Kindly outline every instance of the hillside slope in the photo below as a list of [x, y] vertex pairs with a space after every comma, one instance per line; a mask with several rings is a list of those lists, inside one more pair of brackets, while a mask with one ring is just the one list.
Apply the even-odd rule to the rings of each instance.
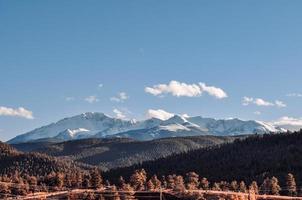
[[21, 175], [43, 176], [48, 174], [52, 172], [70, 172], [79, 170], [73, 162], [62, 160], [48, 156], [43, 154], [35, 153], [23, 153], [4, 143], [0, 142], [0, 175], [6, 175], [13, 174], [17, 171]]
[[13, 145], [18, 149], [24, 151], [33, 151], [45, 153], [53, 156], [70, 158], [76, 161], [99, 166], [104, 170], [120, 167], [131, 166], [131, 165], [140, 163], [144, 161], [153, 160], [168, 156], [173, 154], [177, 154], [200, 148], [207, 147], [233, 141], [236, 137], [208, 136], [198, 136], [196, 137], [168, 138], [149, 141], [136, 141], [124, 138], [100, 139], [90, 139], [74, 140], [60, 143], [34, 142], [17, 144]]
[[202, 176], [207, 178], [212, 181], [217, 181], [224, 180], [228, 181], [235, 180], [243, 180], [247, 182], [255, 180], [261, 183], [266, 176], [279, 176], [281, 181], [289, 171], [294, 174], [299, 185], [301, 185], [302, 175], [302, 132], [301, 132], [266, 135], [257, 135], [249, 137], [243, 140], [237, 140], [232, 143], [222, 145], [219, 147], [204, 149], [200, 149], [172, 156], [154, 161], [145, 162], [140, 165], [108, 171], [105, 176], [110, 177], [118, 177], [119, 174], [127, 177], [132, 173], [134, 169], [143, 168], [150, 174], [164, 175], [176, 173], [184, 175], [189, 171], [194, 171]]

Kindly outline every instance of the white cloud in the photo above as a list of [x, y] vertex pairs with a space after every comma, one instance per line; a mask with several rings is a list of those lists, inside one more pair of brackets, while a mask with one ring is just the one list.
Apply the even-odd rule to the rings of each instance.
[[180, 97], [181, 96], [185, 96], [189, 97], [200, 96], [202, 92], [200, 88], [197, 84], [191, 84], [181, 83], [177, 81], [171, 81], [168, 85], [166, 84], [161, 84], [155, 85], [152, 87], [147, 87], [145, 88], [145, 92], [152, 94], [156, 96], [161, 94], [170, 93], [174, 96]]
[[22, 107], [17, 108], [17, 109], [5, 107], [1, 106], [0, 109], [0, 116], [13, 116], [20, 117], [28, 119], [34, 119], [32, 111], [26, 109]]
[[85, 102], [86, 101], [90, 103], [94, 103], [99, 101], [99, 99], [95, 96], [91, 95], [93, 96], [89, 96], [85, 98]]
[[253, 98], [244, 96], [242, 101], [242, 105], [246, 106], [250, 104], [251, 103], [253, 103]]
[[302, 118], [296, 118], [285, 116], [280, 118], [276, 121], [272, 123], [275, 125], [280, 126], [288, 125], [295, 126], [302, 126]]
[[285, 96], [292, 97], [302, 97], [302, 94], [300, 93], [290, 93]]
[[275, 104], [276, 106], [282, 108], [282, 107], [286, 107], [287, 106], [284, 102], [277, 100], [276, 99]]
[[247, 96], [243, 97], [242, 101], [242, 105], [247, 106], [251, 104], [253, 104], [259, 106], [275, 106], [281, 108], [281, 107], [285, 107], [287, 106], [284, 102], [277, 100], [274, 102], [270, 102], [260, 98], [246, 97]]
[[274, 104], [273, 103], [260, 98], [256, 98], [254, 101], [254, 105], [255, 104], [258, 106], [274, 106]]
[[103, 84], [101, 83], [97, 86], [100, 88], [104, 87], [103, 86]]
[[302, 118], [297, 118], [285, 116], [282, 117], [275, 121], [271, 122], [273, 125], [289, 130], [294, 131], [298, 130], [302, 128]]
[[261, 115], [261, 112], [259, 111], [255, 111], [254, 114], [257, 115]]
[[206, 86], [206, 84], [204, 83], [199, 83], [200, 87], [201, 87], [202, 91], [209, 93], [208, 94], [217, 98], [220, 99], [228, 97], [226, 93], [220, 88], [219, 88], [212, 86]]
[[111, 101], [119, 102], [123, 102], [129, 98], [129, 96], [124, 92], [120, 92], [117, 96], [113, 97], [110, 98]]
[[76, 99], [73, 97], [65, 97], [65, 101], [74, 101]]
[[146, 93], [149, 93], [155, 96], [167, 94], [170, 94], [177, 97], [185, 96], [188, 97], [196, 97], [201, 96], [203, 92], [207, 93], [210, 95], [220, 99], [222, 98], [226, 98], [227, 94], [220, 88], [219, 88], [212, 86], [208, 86], [204, 83], [192, 84], [183, 83], [173, 80], [166, 84], [161, 84], [155, 85], [152, 87], [146, 87], [145, 90]]
[[184, 113], [185, 114], [180, 115], [185, 118], [189, 118], [190, 116], [188, 114]]
[[126, 117], [126, 115], [121, 111], [115, 108], [113, 111], [114, 114], [115, 112], [116, 118], [121, 119], [125, 119]]
[[147, 109], [146, 117], [149, 118], [155, 118], [163, 120], [166, 120], [174, 116], [174, 113], [170, 113], [161, 109], [156, 110], [150, 109], [148, 111]]
[[[146, 113], [146, 118], [155, 118], [163, 120], [166, 120], [174, 116], [175, 115], [176, 115], [175, 113], [171, 113], [166, 111], [162, 109], [148, 109]], [[189, 118], [190, 116], [188, 114], [184, 113], [182, 114], [180, 114], [178, 115], [184, 118]]]

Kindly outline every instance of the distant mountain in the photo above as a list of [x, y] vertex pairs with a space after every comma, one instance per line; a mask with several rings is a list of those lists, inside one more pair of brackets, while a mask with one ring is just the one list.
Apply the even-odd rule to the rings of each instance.
[[102, 113], [95, 113], [89, 112], [83, 114], [68, 118], [59, 121], [18, 136], [7, 142], [10, 143], [19, 143], [31, 141], [44, 138], [51, 138], [64, 141], [77, 139], [90, 138], [123, 137], [127, 137], [139, 140], [149, 140], [161, 138], [206, 135], [216, 135], [225, 136], [260, 133], [259, 134], [274, 132], [281, 132], [285, 130], [267, 123], [256, 121], [246, 121], [238, 119], [228, 119], [218, 120], [210, 118], [204, 118], [199, 116], [186, 118], [176, 115], [166, 120], [162, 120], [153, 118], [141, 121], [128, 121], [109, 117]]
[[218, 147], [204, 148], [173, 155], [163, 158], [157, 160], [144, 162], [140, 164], [124, 168], [113, 169], [104, 174], [105, 178], [116, 179], [120, 176], [128, 179], [135, 169], [145, 169], [149, 175], [156, 174], [160, 177], [163, 175], [174, 174], [179, 174], [185, 176], [186, 172], [194, 171], [203, 177], [207, 177], [210, 182], [225, 180], [223, 181], [230, 181], [235, 180], [239, 181], [243, 180], [247, 183], [251, 183], [255, 179], [260, 185], [265, 177], [277, 176], [281, 183], [285, 188], [285, 178], [288, 173], [293, 173], [297, 181], [297, 185], [301, 185], [302, 175], [302, 130], [299, 131], [292, 133], [254, 135], [240, 140], [236, 140], [231, 143], [223, 144]]
[[194, 137], [172, 138], [166, 138], [149, 141], [135, 141], [131, 139], [125, 138], [99, 139], [87, 139], [75, 140], [59, 143], [53, 143], [53, 141], [48, 142], [46, 141], [21, 143], [12, 145], [17, 149], [22, 151], [39, 152], [58, 157], [67, 157], [75, 161], [91, 165], [98, 165], [104, 170], [113, 169], [113, 168], [129, 166], [140, 163], [144, 161], [153, 160], [166, 157], [173, 154], [177, 154], [193, 150], [211, 146], [219, 145], [223, 143], [233, 142], [236, 137], [220, 136], [198, 136]]
[[[9, 141], [8, 143], [16, 143], [25, 142], [38, 139], [56, 137], [61, 138], [68, 137], [69, 140], [71, 138], [76, 140], [78, 135], [84, 136], [83, 135], [84, 132], [87, 134], [87, 137], [91, 137], [91, 135], [97, 134], [101, 136], [111, 135], [119, 132], [129, 130], [131, 126], [132, 128], [134, 123], [131, 121], [126, 121], [109, 117], [102, 113], [96, 113], [88, 112], [68, 118], [65, 118], [57, 122], [34, 130], [24, 134], [18, 136]], [[82, 134], [71, 134], [67, 132], [80, 133]], [[86, 130], [81, 132], [76, 131], [78, 130]]]

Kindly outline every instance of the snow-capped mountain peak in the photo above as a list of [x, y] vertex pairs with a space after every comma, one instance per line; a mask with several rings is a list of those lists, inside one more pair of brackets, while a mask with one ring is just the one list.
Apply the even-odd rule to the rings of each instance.
[[258, 133], [260, 134], [274, 132], [282, 132], [285, 130], [268, 123], [250, 120], [246, 121], [238, 119], [222, 119], [204, 118], [200, 116], [194, 117], [185, 117], [176, 115], [166, 120], [162, 120], [154, 118], [140, 121], [130, 121], [113, 118], [108, 116], [103, 113], [93, 112], [89, 112], [67, 118], [65, 118], [59, 121], [18, 136], [9, 141], [9, 143], [17, 143], [46, 138], [55, 138], [63, 140], [86, 138], [94, 137], [98, 138], [107, 137], [129, 137], [135, 139], [140, 139], [145, 140], [166, 137], [168, 137], [202, 135], [237, 135]]

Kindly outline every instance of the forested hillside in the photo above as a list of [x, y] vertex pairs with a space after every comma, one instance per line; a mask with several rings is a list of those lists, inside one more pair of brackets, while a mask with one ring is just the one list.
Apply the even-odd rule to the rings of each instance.
[[218, 147], [195, 150], [177, 155], [173, 155], [166, 158], [147, 162], [131, 167], [112, 170], [105, 174], [106, 177], [117, 177], [120, 175], [127, 177], [136, 169], [143, 168], [150, 174], [165, 175], [174, 173], [184, 175], [189, 171], [193, 171], [204, 177], [206, 177], [211, 181], [217, 181], [224, 180], [228, 181], [235, 180], [244, 180], [246, 183], [255, 180], [260, 183], [267, 177], [276, 176], [280, 179], [282, 184], [284, 184], [284, 177], [289, 172], [293, 173], [296, 177], [299, 185], [302, 185], [302, 154], [302, 131], [292, 133], [275, 134], [267, 135], [257, 135], [241, 140], [237, 140], [233, 143], [225, 144]]
[[75, 161], [98, 166], [105, 170], [120, 167], [130, 166], [145, 161], [153, 160], [166, 157], [173, 154], [177, 154], [188, 151], [230, 142], [241, 136], [234, 137], [222, 136], [197, 136], [195, 137], [168, 138], [149, 141], [136, 141], [124, 138], [102, 139], [89, 139], [75, 140], [59, 143], [45, 142], [47, 141], [37, 142], [33, 142], [17, 144], [13, 145], [18, 149], [24, 151], [32, 151], [39, 152], [58, 157], [67, 157]]
[[71, 161], [63, 160], [48, 156], [48, 155], [37, 153], [25, 153], [18, 151], [12, 147], [4, 143], [0, 142], [0, 175], [11, 175], [17, 172], [21, 175], [38, 176], [44, 176], [52, 172], [63, 172], [61, 173], [79, 171], [79, 168]]

